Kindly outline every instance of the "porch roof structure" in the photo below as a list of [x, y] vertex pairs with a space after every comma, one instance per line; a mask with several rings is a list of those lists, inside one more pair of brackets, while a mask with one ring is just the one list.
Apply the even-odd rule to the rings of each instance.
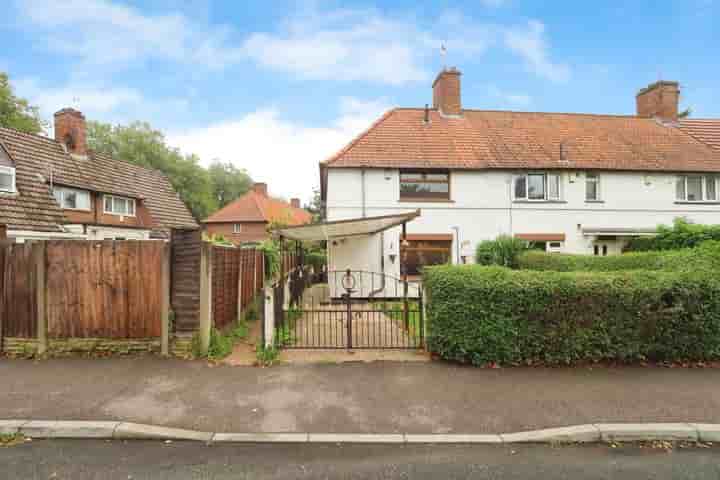
[[333, 221], [316, 224], [281, 228], [271, 231], [275, 235], [284, 238], [299, 241], [320, 241], [337, 238], [366, 235], [373, 235], [408, 222], [420, 216], [420, 210], [400, 214]]
[[624, 228], [620, 227], [616, 228], [610, 228], [602, 227], [598, 228], [584, 227], [582, 231], [583, 236], [596, 236], [600, 235], [611, 236], [653, 236], [657, 234], [656, 228]]

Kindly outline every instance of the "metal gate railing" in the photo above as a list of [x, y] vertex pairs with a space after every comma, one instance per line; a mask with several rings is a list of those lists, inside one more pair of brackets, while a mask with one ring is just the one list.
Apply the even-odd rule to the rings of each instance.
[[[389, 287], [393, 283], [404, 281], [387, 275], [377, 285], [363, 286], [362, 279], [369, 277], [378, 280], [381, 274], [345, 270], [339, 280], [343, 293], [332, 301], [321, 302], [313, 296], [291, 295], [295, 301], [288, 302], [286, 308], [278, 308], [278, 299], [284, 292], [276, 294], [276, 311], [275, 336], [277, 344], [282, 348], [329, 349], [416, 349], [424, 347], [425, 329], [422, 289], [415, 285], [402, 284]], [[294, 288], [304, 291], [307, 286], [307, 282]], [[368, 292], [382, 293], [383, 296], [366, 296]], [[334, 277], [336, 272], [328, 272], [328, 281]], [[289, 290], [293, 292], [293, 278], [289, 283]], [[332, 284], [326, 287], [332, 291]], [[381, 292], [379, 285], [384, 285]]]

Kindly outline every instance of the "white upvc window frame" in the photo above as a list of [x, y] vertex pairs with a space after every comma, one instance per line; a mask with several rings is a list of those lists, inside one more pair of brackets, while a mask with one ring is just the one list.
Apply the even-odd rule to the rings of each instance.
[[[714, 203], [719, 201], [719, 194], [718, 190], [720, 186], [720, 176], [712, 174], [685, 174], [677, 176], [675, 186], [676, 196], [676, 201], [691, 203]], [[692, 177], [701, 179], [701, 198], [698, 200], [688, 200], [688, 179]], [[714, 186], [714, 195], [712, 198], [708, 196], [708, 183], [711, 182]], [[682, 185], [682, 192], [679, 190]]]
[[[136, 217], [136, 209], [137, 207], [135, 199], [116, 195], [103, 195], [103, 209], [104, 213], [110, 215], [114, 215], [124, 217]], [[116, 200], [122, 201], [126, 202], [126, 205], [132, 205], [132, 213], [125, 212], [127, 213], [118, 212], [114, 211], [115, 201]], [[112, 200], [111, 201], [111, 210], [108, 210], [108, 199]]]
[[[512, 186], [513, 199], [517, 201], [540, 202], [554, 202], [561, 201], [563, 197], [562, 176], [560, 172], [542, 171], [530, 171], [525, 173], [514, 175]], [[529, 193], [530, 177], [537, 177], [542, 175], [543, 181], [543, 198], [538, 197], [531, 198]], [[524, 179], [524, 196], [517, 196], [517, 183], [520, 179]], [[555, 178], [557, 189], [554, 196], [550, 196], [550, 184], [548, 179]]]
[[[600, 173], [596, 172], [585, 172], [585, 202], [598, 202], [602, 200], [602, 194], [601, 185], [602, 185]], [[588, 183], [595, 183], [595, 198], [588, 198]]]
[[242, 233], [242, 225], [239, 223], [234, 223], [233, 226], [233, 234], [238, 234]]
[[[61, 209], [65, 210], [82, 211], [92, 211], [92, 199], [89, 191], [85, 190], [68, 187], [59, 186], [55, 186], [53, 189], [53, 195], [59, 205]], [[65, 193], [69, 193], [82, 194], [87, 195], [87, 208], [77, 207], [69, 207], [65, 206]]]
[[7, 166], [0, 166], [0, 173], [5, 175], [9, 175], [11, 179], [11, 186], [9, 190], [4, 188], [0, 188], [0, 193], [17, 193], [17, 175], [15, 167]]

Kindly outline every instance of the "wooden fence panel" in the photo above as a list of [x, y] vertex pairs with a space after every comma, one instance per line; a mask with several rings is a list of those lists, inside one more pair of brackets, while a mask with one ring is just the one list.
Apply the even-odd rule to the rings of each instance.
[[199, 327], [200, 291], [200, 260], [202, 240], [202, 233], [198, 230], [173, 230], [172, 236], [171, 299], [171, 304], [174, 315], [174, 327], [177, 332], [189, 332], [196, 331]]
[[46, 245], [46, 275], [48, 338], [116, 338], [123, 339], [159, 337], [161, 328], [162, 282], [161, 281], [163, 242], [122, 241], [84, 242], [72, 241], [48, 241]]
[[32, 247], [31, 243], [19, 244], [0, 243], [0, 273], [2, 277], [0, 284], [0, 316], [2, 320], [3, 336], [10, 337], [32, 338], [37, 335], [35, 274], [32, 259]]
[[241, 266], [241, 250], [231, 247], [213, 246], [213, 270], [212, 275], [213, 317], [215, 328], [223, 328], [234, 323], [237, 319], [238, 291], [238, 282]]

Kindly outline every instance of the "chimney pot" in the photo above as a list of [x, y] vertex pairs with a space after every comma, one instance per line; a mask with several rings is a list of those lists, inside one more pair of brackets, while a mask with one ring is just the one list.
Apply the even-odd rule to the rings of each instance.
[[664, 121], [674, 121], [678, 120], [680, 90], [678, 81], [663, 81], [661, 80], [649, 85], [638, 92], [636, 96], [636, 106], [637, 116], [647, 118], [658, 118]]
[[81, 112], [71, 108], [64, 108], [54, 114], [54, 128], [55, 140], [66, 146], [68, 152], [74, 154], [83, 156], [87, 155], [87, 145], [86, 136], [87, 134], [85, 117]]
[[290, 202], [292, 207], [297, 208], [301, 208], [300, 201], [300, 199], [298, 198], [292, 198]]
[[268, 196], [267, 185], [266, 183], [259, 182], [255, 182], [253, 186], [253, 190], [258, 194], [266, 197]]
[[446, 116], [458, 116], [462, 115], [461, 93], [461, 85], [460, 80], [461, 72], [454, 67], [447, 69], [443, 69], [437, 76], [433, 84], [433, 106]]

